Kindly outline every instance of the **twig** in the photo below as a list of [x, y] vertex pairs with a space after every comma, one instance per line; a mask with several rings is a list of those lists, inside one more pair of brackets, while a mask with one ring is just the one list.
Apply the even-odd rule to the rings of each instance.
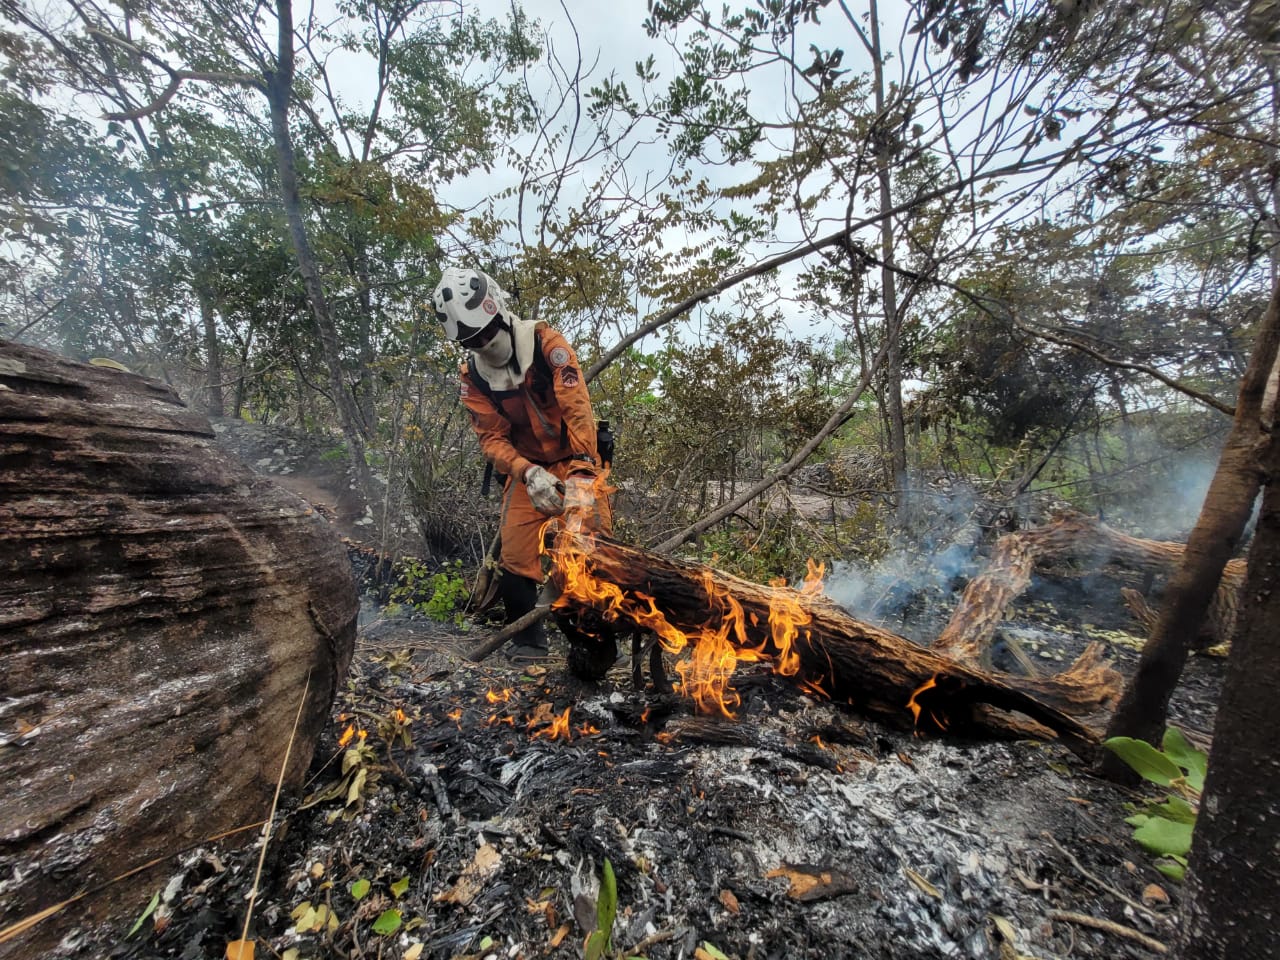
[[1169, 951], [1166, 945], [1140, 932], [1109, 920], [1071, 911], [1051, 910], [1048, 915], [1051, 919], [1096, 929], [1123, 938], [1129, 939], [1156, 953], [1165, 954]]
[[471, 651], [466, 657], [473, 662], [480, 662], [507, 643], [510, 639], [522, 630], [540, 621], [550, 613], [552, 605], [559, 596], [560, 592], [549, 580], [543, 587], [539, 601], [533, 609], [505, 627], [497, 634]]
[[265, 860], [265, 856], [271, 833], [271, 825], [275, 815], [282, 786], [285, 775], [292, 746], [296, 736], [297, 727], [308, 697], [311, 670], [309, 668], [290, 736], [287, 742], [269, 813], [264, 827], [262, 844], [259, 858], [248, 900], [244, 925], [241, 938], [242, 943], [247, 940], [253, 910], [259, 887], [259, 883]]
[[1117, 888], [1104, 881], [1083, 867], [1077, 858], [1059, 844], [1053, 836], [1047, 831], [1042, 831], [1042, 836], [1050, 842], [1075, 868], [1079, 873], [1105, 891], [1110, 893], [1129, 906], [1144, 913], [1151, 918], [1167, 922], [1168, 918], [1152, 910], [1140, 902], [1133, 899]]
[[646, 937], [624, 952], [626, 956], [634, 956], [654, 945], [658, 943], [667, 941], [673, 939], [675, 935], [675, 930], [660, 930]]

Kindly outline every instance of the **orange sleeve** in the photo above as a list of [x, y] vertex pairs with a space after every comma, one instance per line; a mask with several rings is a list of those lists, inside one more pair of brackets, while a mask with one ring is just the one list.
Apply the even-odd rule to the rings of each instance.
[[559, 331], [547, 328], [542, 331], [542, 349], [552, 371], [553, 388], [563, 421], [567, 426], [569, 452], [589, 454], [597, 470], [601, 467], [597, 444], [596, 424], [583, 371], [574, 350]]
[[517, 452], [510, 439], [511, 423], [498, 409], [491, 399], [471, 382], [468, 371], [468, 366], [464, 363], [461, 368], [460, 398], [469, 413], [473, 429], [477, 436], [483, 454], [499, 473], [523, 480], [524, 474], [531, 462]]

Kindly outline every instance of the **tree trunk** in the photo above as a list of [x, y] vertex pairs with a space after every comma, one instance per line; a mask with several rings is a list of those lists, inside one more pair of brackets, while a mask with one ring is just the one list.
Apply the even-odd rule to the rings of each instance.
[[[893, 487], [897, 500], [897, 514], [900, 526], [905, 528], [911, 518], [910, 490], [907, 478], [906, 440], [902, 390], [901, 318], [897, 292], [894, 258], [895, 241], [892, 217], [886, 213], [893, 208], [891, 172], [893, 157], [889, 144], [883, 144], [877, 160], [877, 174], [880, 210], [886, 214], [880, 219], [882, 301], [884, 316], [884, 334], [889, 344], [883, 367], [883, 396], [888, 432]], [[885, 88], [884, 67], [879, 34], [878, 5], [872, 0], [869, 13], [875, 108], [878, 116], [883, 116], [885, 108]]]
[[[562, 595], [555, 605], [626, 620], [631, 625], [655, 632], [669, 649], [689, 645], [717, 650], [727, 641], [742, 659], [770, 658], [778, 671], [838, 702], [850, 702], [864, 714], [894, 726], [965, 736], [1042, 736], [1052, 730], [1081, 754], [1090, 754], [1098, 735], [1076, 718], [1112, 700], [1119, 688], [1119, 677], [1091, 651], [1064, 676], [1032, 680], [991, 673], [935, 653], [881, 628], [855, 620], [825, 597], [774, 586], [765, 587], [698, 564], [675, 560], [608, 540], [581, 536], [562, 529], [554, 540], [552, 579]], [[796, 625], [789, 634], [784, 624], [788, 619]]]
[[[1236, 549], [1253, 508], [1261, 479], [1260, 446], [1266, 436], [1263, 399], [1280, 344], [1280, 282], [1276, 283], [1240, 387], [1233, 423], [1197, 522], [1188, 539], [1184, 560], [1168, 585], [1154, 634], [1144, 647], [1135, 673], [1108, 728], [1108, 736], [1130, 736], [1159, 745], [1165, 728], [1168, 704], [1224, 570]], [[1112, 754], [1103, 757], [1102, 769], [1107, 776], [1124, 781], [1132, 779], [1130, 768]]]
[[277, 0], [278, 30], [278, 72], [267, 77], [266, 93], [269, 102], [282, 205], [286, 216], [291, 243], [313, 316], [351, 463], [366, 502], [371, 506], [377, 499], [373, 478], [366, 459], [364, 440], [368, 426], [362, 422], [359, 410], [346, 383], [341, 360], [341, 344], [316, 261], [306, 232], [288, 116], [293, 83], [293, 37], [291, 0]]
[[[269, 808], [295, 717], [303, 709], [284, 775], [286, 789], [300, 785], [352, 655], [358, 604], [350, 563], [336, 535], [300, 500], [217, 449], [210, 424], [159, 382], [0, 341], [0, 686], [0, 778], [7, 802], [0, 806], [0, 876], [23, 878], [4, 891], [4, 927], [150, 860], [168, 856], [212, 835], [262, 820]], [[109, 886], [35, 928], [28, 938], [0, 944], [0, 957], [52, 957], [51, 947], [70, 925], [135, 912], [174, 867], [166, 860], [159, 874]]]
[[1217, 716], [1207, 778], [1193, 840], [1183, 925], [1176, 953], [1187, 960], [1258, 960], [1275, 955], [1276, 929], [1280, 921], [1276, 892], [1280, 885], [1280, 815], [1280, 715], [1273, 702], [1280, 685], [1280, 648], [1276, 643], [1275, 626], [1280, 617], [1280, 441], [1272, 437], [1265, 466], [1269, 479], [1248, 564], [1245, 607], [1228, 664]]
[[207, 412], [210, 417], [224, 417], [224, 412], [222, 368], [215, 313], [210, 295], [204, 290], [197, 287], [196, 291], [199, 303], [206, 357], [206, 379]]

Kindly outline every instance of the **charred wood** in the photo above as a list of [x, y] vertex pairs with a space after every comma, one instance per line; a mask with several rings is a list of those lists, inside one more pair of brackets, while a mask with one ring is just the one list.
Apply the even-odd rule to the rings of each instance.
[[867, 716], [895, 726], [963, 736], [1042, 736], [1050, 730], [1079, 753], [1090, 754], [1098, 739], [1097, 732], [1073, 716], [1113, 697], [1119, 688], [1119, 676], [1093, 652], [1064, 676], [1028, 680], [997, 674], [919, 646], [891, 632], [854, 619], [825, 597], [805, 595], [784, 587], [762, 586], [700, 564], [682, 561], [601, 538], [591, 538], [563, 530], [556, 537], [552, 556], [576, 555], [593, 582], [612, 585], [608, 592], [633, 599], [627, 603], [598, 599], [566, 579], [559, 560], [551, 570], [563, 605], [585, 607], [640, 627], [651, 625], [654, 616], [690, 637], [726, 626], [736, 646], [761, 650], [768, 657], [780, 656], [769, 624], [771, 611], [780, 604], [797, 607], [804, 617], [793, 647], [800, 663], [795, 680], [821, 691], [834, 701], [848, 703]]

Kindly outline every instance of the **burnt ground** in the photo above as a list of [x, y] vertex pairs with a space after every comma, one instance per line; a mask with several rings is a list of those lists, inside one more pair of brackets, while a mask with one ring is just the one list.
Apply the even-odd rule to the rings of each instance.
[[[461, 655], [488, 631], [412, 618], [375, 618], [362, 627], [351, 678], [320, 746], [305, 796], [287, 800], [270, 844], [251, 926], [258, 958], [582, 958], [606, 858], [616, 875], [617, 913], [611, 940], [618, 957], [683, 958], [1136, 958], [1156, 955], [1136, 938], [1061, 919], [1063, 911], [1170, 943], [1182, 892], [1131, 839], [1124, 803], [1140, 796], [1099, 780], [1070, 752], [1053, 742], [956, 742], [883, 727], [807, 695], [758, 666], [736, 678], [744, 703], [735, 723], [696, 718], [689, 703], [670, 694], [632, 689], [629, 663], [619, 663], [600, 685], [583, 685], [566, 675], [562, 653], [546, 667], [519, 671], [497, 656], [473, 665]], [[68, 937], [55, 957], [220, 958], [240, 932], [259, 850], [213, 843], [191, 852], [138, 889], [138, 913], [160, 892], [161, 907], [128, 939], [127, 927], [84, 929]], [[1106, 641], [1121, 671], [1131, 669], [1138, 652], [1111, 582], [1043, 578], [1014, 606], [1002, 632], [1049, 672], [1069, 664], [1091, 638]], [[1202, 739], [1207, 737], [1224, 661], [1196, 656], [1174, 705], [1174, 720]], [[366, 731], [362, 749], [340, 748], [337, 739], [349, 728]], [[547, 739], [552, 720], [568, 709], [569, 738]]]

